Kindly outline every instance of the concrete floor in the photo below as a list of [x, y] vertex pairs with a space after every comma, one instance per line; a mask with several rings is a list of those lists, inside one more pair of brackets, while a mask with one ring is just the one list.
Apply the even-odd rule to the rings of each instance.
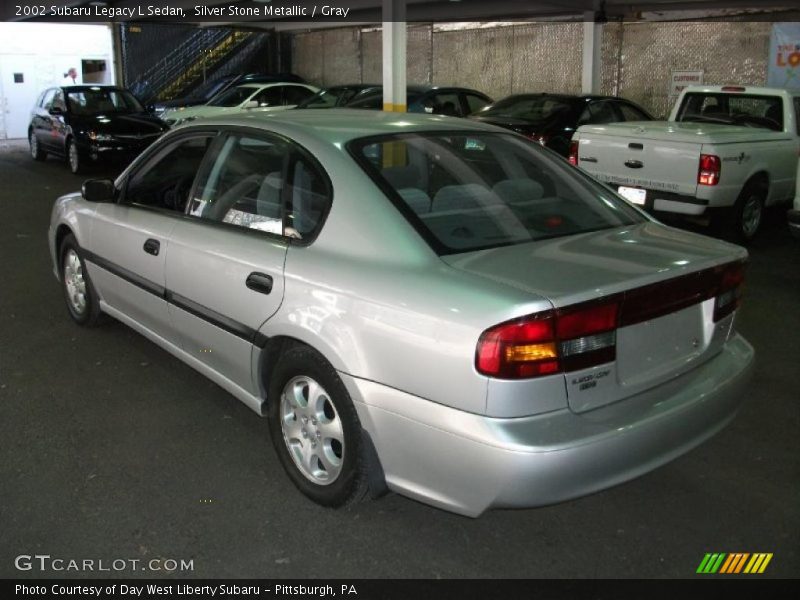
[[[81, 181], [56, 160], [36, 164], [20, 143], [0, 147], [0, 479], [0, 578], [40, 574], [15, 571], [14, 558], [21, 554], [46, 554], [67, 559], [193, 559], [193, 577], [382, 577], [471, 578], [692, 577], [705, 552], [774, 552], [766, 576], [793, 577], [800, 573], [797, 539], [800, 532], [800, 395], [796, 381], [800, 372], [800, 243], [789, 237], [782, 214], [776, 212], [754, 246], [739, 328], [757, 349], [757, 369], [748, 400], [734, 423], [705, 445], [659, 470], [627, 484], [581, 499], [541, 509], [492, 511], [473, 521], [394, 495], [344, 511], [325, 510], [306, 500], [285, 477], [269, 443], [266, 423], [218, 387], [125, 326], [115, 322], [95, 330], [82, 330], [69, 320], [49, 260], [45, 238], [51, 206], [56, 196], [79, 188]], [[158, 575], [125, 571], [116, 576]]]

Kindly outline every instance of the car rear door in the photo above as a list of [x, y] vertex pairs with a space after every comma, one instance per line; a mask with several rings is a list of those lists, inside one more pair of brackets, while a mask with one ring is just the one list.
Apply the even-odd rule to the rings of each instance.
[[213, 133], [180, 136], [154, 147], [131, 171], [123, 181], [120, 201], [114, 204], [98, 204], [88, 243], [84, 244], [91, 278], [106, 304], [160, 337], [175, 341], [166, 301], [165, 261], [169, 251], [169, 239], [174, 227], [182, 218], [192, 184], [207, 152]]
[[220, 140], [214, 159], [207, 164], [192, 195], [186, 218], [177, 223], [172, 233], [166, 267], [166, 277], [171, 317], [184, 349], [221, 375], [252, 394], [258, 393], [259, 382], [253, 380], [251, 365], [255, 350], [268, 342], [257, 331], [280, 307], [284, 293], [284, 263], [290, 240], [305, 243], [314, 229], [308, 226], [320, 218], [319, 203], [310, 197], [321, 176], [318, 167], [288, 140], [267, 134], [235, 131]]

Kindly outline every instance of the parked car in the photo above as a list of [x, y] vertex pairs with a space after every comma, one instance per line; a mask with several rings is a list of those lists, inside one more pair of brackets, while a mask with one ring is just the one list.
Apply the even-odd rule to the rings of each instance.
[[[792, 208], [788, 211], [787, 216], [790, 232], [795, 238], [800, 239], [800, 161], [798, 161], [796, 178], [795, 179], [795, 193], [792, 204]], [[798, 102], [798, 126], [800, 126], [800, 102]]]
[[651, 211], [701, 218], [728, 238], [743, 243], [749, 242], [759, 230], [764, 207], [790, 201], [794, 197], [800, 149], [800, 93], [778, 88], [764, 88], [744, 86], [689, 86], [682, 91], [667, 121], [581, 127], [574, 136], [570, 160], [599, 179], [613, 185], [631, 201]]
[[559, 157], [511, 133], [474, 121], [429, 115], [334, 109], [208, 119], [174, 128], [115, 180], [94, 180], [54, 203], [48, 238], [51, 255], [70, 317], [79, 325], [96, 325], [104, 313], [121, 320], [223, 387], [267, 420], [272, 443], [291, 481], [311, 499], [336, 507], [388, 489], [451, 511], [475, 517], [490, 507], [538, 506], [588, 494], [639, 476], [681, 455], [719, 431], [737, 412], [754, 353], [735, 327], [747, 251], [740, 247], [662, 225]]
[[376, 84], [345, 84], [322, 89], [310, 98], [299, 104], [296, 108], [298, 109], [315, 108], [330, 108], [341, 107], [365, 94], [381, 87]]
[[206, 104], [216, 96], [233, 86], [245, 83], [260, 83], [283, 82], [305, 83], [304, 79], [297, 75], [288, 73], [268, 75], [253, 73], [233, 73], [208, 81], [202, 85], [190, 96], [182, 97], [166, 101], [157, 101], [149, 107], [157, 116], [161, 116], [164, 110]]
[[474, 114], [471, 118], [513, 130], [533, 140], [565, 157], [568, 155], [570, 140], [577, 127], [586, 124], [603, 124], [624, 121], [643, 121], [652, 119], [651, 115], [643, 108], [625, 99], [607, 96], [552, 94], [521, 94], [509, 96]]
[[290, 109], [317, 93], [319, 88], [306, 84], [287, 83], [281, 82], [259, 84], [251, 83], [234, 86], [218, 95], [207, 104], [185, 108], [171, 109], [164, 111], [162, 117], [167, 124], [172, 126], [199, 118], [229, 114], [256, 109], [267, 111], [273, 111]]
[[[462, 117], [468, 116], [492, 102], [491, 98], [479, 91], [466, 88], [422, 85], [412, 85], [407, 87], [407, 112], [414, 112]], [[346, 104], [346, 108], [355, 108], [377, 110], [383, 109], [383, 94], [382, 85], [360, 95]]]
[[168, 127], [163, 121], [147, 113], [141, 103], [128, 90], [112, 86], [80, 85], [49, 88], [40, 94], [32, 111], [28, 134], [31, 156], [37, 160], [45, 160], [48, 154], [65, 157], [72, 172], [80, 173], [90, 164], [105, 160], [129, 161], [156, 140]]

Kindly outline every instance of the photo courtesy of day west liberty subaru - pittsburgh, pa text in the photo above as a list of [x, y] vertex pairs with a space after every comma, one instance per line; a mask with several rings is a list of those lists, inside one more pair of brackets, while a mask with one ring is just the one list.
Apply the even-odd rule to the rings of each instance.
[[208, 6], [204, 4], [197, 4], [187, 10], [180, 6], [171, 6], [167, 3], [158, 5], [144, 4], [132, 6], [114, 6], [95, 4], [84, 6], [55, 5], [37, 7], [37, 16], [83, 17], [113, 19], [119, 18], [168, 17], [184, 18], [189, 17], [302, 17], [313, 18], [317, 16], [346, 18], [351, 8], [326, 4], [316, 5], [294, 5], [274, 6], [270, 4], [259, 6], [240, 6], [236, 5]]

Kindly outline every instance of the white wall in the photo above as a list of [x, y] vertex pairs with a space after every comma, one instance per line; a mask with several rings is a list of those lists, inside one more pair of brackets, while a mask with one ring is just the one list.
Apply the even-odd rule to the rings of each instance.
[[[21, 23], [0, 23], [0, 139], [19, 136], [23, 123], [28, 121], [30, 108], [41, 90], [52, 85], [60, 85], [70, 66], [78, 70], [80, 84], [81, 60], [88, 59], [106, 60], [108, 71], [105, 83], [115, 83], [113, 41], [111, 28], [106, 25], [88, 25]], [[24, 73], [24, 83], [14, 83], [14, 73]]]

